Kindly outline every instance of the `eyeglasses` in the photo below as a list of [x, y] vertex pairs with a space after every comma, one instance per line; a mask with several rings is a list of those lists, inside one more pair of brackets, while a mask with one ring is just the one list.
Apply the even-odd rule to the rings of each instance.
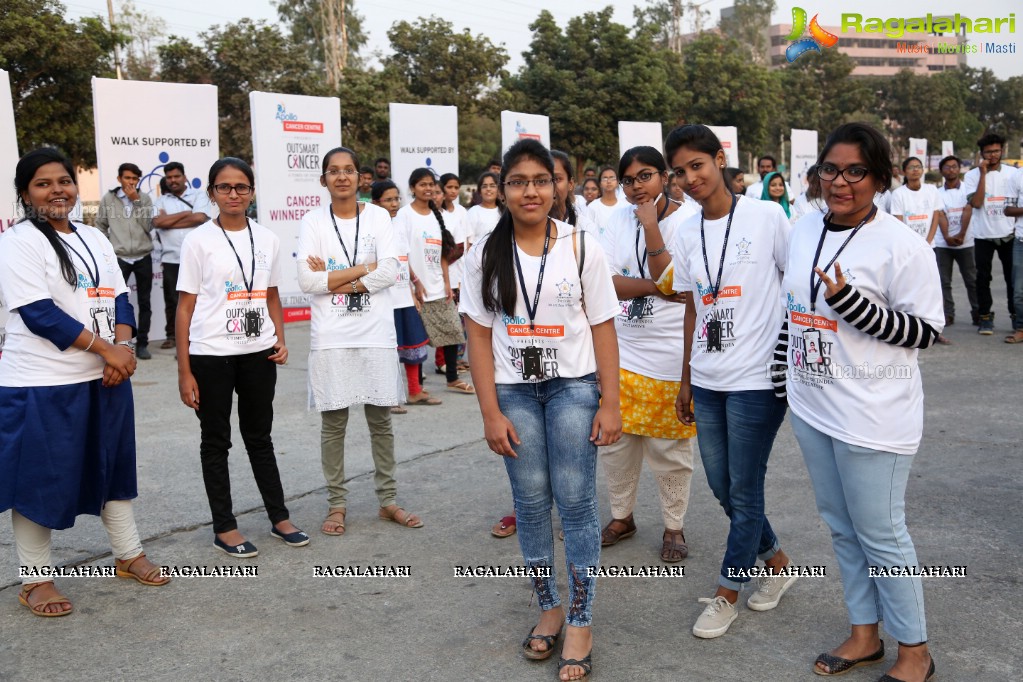
[[998, 148], [985, 150], [981, 150], [981, 156], [986, 156], [1001, 155], [1002, 151], [1001, 147]]
[[358, 172], [355, 168], [333, 169], [333, 168], [326, 171], [323, 175], [331, 178], [335, 178], [341, 175], [349, 177], [356, 175]]
[[835, 180], [840, 174], [849, 184], [854, 184], [863, 180], [869, 173], [868, 169], [858, 166], [852, 166], [842, 170], [830, 164], [823, 164], [817, 168], [817, 174], [820, 179], [831, 182]]
[[517, 179], [509, 180], [504, 183], [505, 187], [514, 191], [524, 191], [530, 183], [538, 190], [546, 188], [551, 185], [553, 181], [550, 176], [541, 176], [543, 177], [534, 178], [530, 180]]
[[905, 170], [908, 171], [919, 171], [924, 169], [921, 165], [908, 165]]
[[622, 176], [620, 183], [623, 187], [631, 187], [635, 182], [646, 183], [657, 174], [650, 171], [644, 171], [639, 173], [635, 177], [629, 176]]
[[252, 186], [245, 184], [232, 185], [227, 183], [222, 183], [212, 186], [215, 192], [220, 195], [227, 196], [233, 191], [239, 196], [248, 196], [254, 189]]

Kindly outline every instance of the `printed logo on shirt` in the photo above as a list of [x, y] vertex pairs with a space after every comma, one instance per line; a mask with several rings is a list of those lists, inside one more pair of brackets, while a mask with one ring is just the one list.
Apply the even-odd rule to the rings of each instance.
[[337, 317], [357, 316], [370, 312], [372, 307], [372, 297], [367, 293], [361, 294], [332, 294], [331, 299], [332, 313]]
[[[832, 331], [837, 332], [837, 321], [818, 315], [811, 315], [801, 312], [795, 312], [790, 302], [790, 321], [792, 324], [810, 328], [811, 326], [818, 329], [826, 329]], [[805, 306], [798, 306], [805, 311]]]
[[620, 310], [618, 315], [619, 319], [619, 324], [625, 327], [640, 328], [645, 328], [647, 324], [653, 321], [654, 313], [653, 296], [646, 296], [619, 302]]
[[509, 337], [528, 337], [551, 338], [563, 338], [565, 335], [565, 329], [563, 325], [537, 325], [531, 330], [529, 323], [525, 324], [506, 324], [507, 332]]
[[[262, 334], [265, 323], [265, 308], [245, 307], [227, 308], [225, 312], [226, 322], [225, 327], [227, 334], [228, 340], [239, 345], [243, 345], [257, 341]], [[257, 291], [253, 291], [253, 298], [256, 298]]]
[[[560, 377], [558, 357], [558, 349], [547, 347], [539, 347], [540, 355], [542, 375], [534, 380], [530, 380], [529, 383], [535, 383], [544, 380], [556, 378]], [[517, 375], [521, 375], [523, 367], [523, 355], [524, 349], [516, 346], [508, 346], [509, 360]], [[528, 324], [526, 328], [528, 332]]]
[[427, 264], [441, 266], [442, 239], [430, 237], [425, 230], [422, 234], [425, 243], [424, 254], [424, 262]]
[[832, 355], [835, 343], [827, 340], [821, 335], [818, 342], [820, 347], [810, 349], [810, 355], [817, 358], [817, 362], [808, 362], [807, 355], [806, 341], [801, 333], [790, 335], [790, 376], [804, 384], [821, 389], [825, 386], [833, 383], [833, 372]]
[[243, 285], [234, 284], [231, 280], [226, 280], [225, 287], [227, 301], [257, 299], [267, 299], [267, 290], [253, 290], [250, 294]]
[[721, 349], [722, 351], [735, 346], [736, 340], [736, 335], [734, 311], [734, 307], [715, 307], [710, 309], [696, 330], [697, 338], [697, 342], [706, 346], [708, 322], [715, 320], [719, 321], [721, 325]]
[[94, 281], [90, 278], [78, 272], [77, 288], [85, 290], [88, 298], [114, 298], [114, 288], [102, 287], [97, 288]]
[[255, 268], [258, 270], [270, 271], [270, 259], [267, 253], [258, 249], [255, 253]]
[[[696, 283], [698, 291], [701, 295], [701, 299], [704, 305], [713, 305], [714, 299], [710, 286], [705, 286], [698, 277]], [[741, 286], [731, 286], [727, 287], [722, 287], [718, 295], [718, 300], [729, 298], [737, 298], [742, 296]]]

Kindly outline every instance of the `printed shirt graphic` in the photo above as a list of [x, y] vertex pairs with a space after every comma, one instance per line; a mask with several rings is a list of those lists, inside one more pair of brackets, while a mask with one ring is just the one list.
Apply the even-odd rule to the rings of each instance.
[[[154, 210], [157, 216], [162, 209], [168, 215], [185, 211], [204, 214], [211, 219], [215, 217], [217, 212], [213, 209], [206, 193], [189, 186], [183, 193], [181, 199], [171, 193], [163, 194], [154, 201]], [[174, 264], [181, 262], [180, 258], [181, 248], [185, 238], [196, 228], [176, 228], [174, 229], [158, 229], [157, 231], [161, 244], [161, 262]]]
[[[643, 310], [637, 310], [633, 300], [620, 301], [615, 323], [619, 344], [620, 366], [625, 370], [651, 378], [677, 382], [681, 373], [684, 347], [683, 327], [686, 304], [670, 303], [653, 294], [643, 301]], [[644, 269], [646, 278], [651, 279], [648, 262], [645, 232], [639, 225], [634, 213], [634, 206], [626, 205], [613, 214], [610, 231], [615, 240], [609, 245], [608, 259], [612, 275], [640, 278], [636, 251], [645, 260]], [[660, 231], [665, 244], [671, 244], [677, 230], [691, 214], [680, 207], [660, 223]], [[638, 250], [636, 244], [637, 233], [639, 240]]]
[[[50, 298], [57, 307], [92, 331], [95, 312], [103, 311], [112, 326], [115, 322], [115, 297], [127, 291], [112, 245], [99, 231], [92, 227], [75, 223], [74, 227], [92, 252], [99, 270], [100, 287], [96, 287], [89, 272], [94, 266], [86, 249], [74, 234], [57, 235], [86, 259], [87, 269], [79, 257], [69, 251], [79, 280], [74, 290], [63, 277], [56, 253], [41, 231], [28, 222], [21, 222], [6, 230], [0, 237], [0, 300], [10, 313], [6, 328], [6, 340], [0, 360], [0, 385], [11, 387], [66, 385], [102, 378], [104, 362], [100, 356], [71, 347], [62, 352], [51, 342], [30, 332], [17, 310], [21, 306]], [[113, 341], [113, 329], [108, 326], [101, 330], [103, 338]]]
[[[355, 303], [348, 284], [346, 293], [330, 292], [313, 295], [311, 299], [311, 350], [342, 348], [392, 348], [397, 345], [390, 288], [373, 294], [361, 293]], [[299, 230], [297, 258], [301, 263], [311, 254], [325, 260], [328, 272], [346, 269], [350, 265], [339, 241], [329, 214], [329, 203], [305, 214]], [[387, 258], [398, 259], [398, 251], [391, 220], [386, 210], [371, 204], [361, 204], [359, 223], [359, 246], [355, 264], [370, 264]], [[350, 256], [354, 256], [356, 218], [345, 220], [335, 217], [338, 229]]]
[[[479, 324], [492, 329], [492, 347], [495, 363], [495, 382], [501, 384], [527, 383], [522, 376], [522, 351], [533, 344], [540, 348], [544, 374], [543, 379], [581, 377], [597, 370], [590, 326], [612, 319], [619, 309], [605, 256], [593, 237], [584, 232], [578, 234], [585, 241], [586, 256], [581, 284], [571, 237], [573, 226], [554, 220], [559, 238], [552, 240], [547, 259], [535, 323], [535, 333], [531, 334], [526, 304], [519, 289], [513, 316], [487, 311], [482, 304], [482, 255], [489, 236], [471, 247], [466, 264], [465, 280], [461, 290], [460, 311]], [[523, 277], [530, 297], [534, 296], [541, 258], [527, 255], [519, 249]], [[580, 285], [585, 291], [586, 311], [581, 308]]]
[[[893, 191], [891, 200], [889, 213], [894, 216], [901, 215], [905, 224], [925, 240], [930, 229], [934, 213], [944, 210], [944, 203], [934, 185], [922, 184], [918, 191], [911, 190], [906, 184]], [[935, 231], [936, 235], [940, 233], [940, 228]]]
[[[766, 368], [772, 358], [783, 317], [781, 302], [781, 275], [784, 268], [791, 226], [782, 208], [776, 203], [739, 197], [731, 227], [717, 305], [712, 305], [711, 289], [716, 281], [728, 215], [716, 220], [705, 220], [706, 245], [710, 279], [702, 256], [699, 214], [692, 216], [677, 230], [673, 244], [668, 247], [676, 259], [675, 291], [688, 291], [693, 293], [697, 316], [690, 362], [692, 384], [716, 391], [766, 390], [773, 388]], [[707, 322], [717, 319], [721, 324], [721, 350], [706, 352]]]
[[[820, 431], [853, 445], [910, 455], [917, 451], [923, 428], [923, 395], [917, 360], [918, 351], [888, 344], [860, 331], [839, 318], [826, 303], [823, 285], [817, 297], [815, 328], [820, 331], [820, 362], [810, 363], [806, 360], [803, 332], [810, 328], [810, 272], [823, 225], [823, 217], [811, 214], [794, 226], [784, 281], [790, 325], [788, 400], [792, 412]], [[876, 305], [913, 314], [940, 331], [944, 317], [940, 283], [932, 248], [890, 215], [881, 214], [861, 229], [837, 258], [849, 283]], [[847, 231], [828, 233], [819, 260], [825, 265], [849, 235]]]
[[398, 271], [395, 284], [390, 290], [392, 306], [395, 310], [415, 305], [412, 291], [409, 264], [409, 250], [407, 236], [401, 228], [396, 217], [392, 222], [392, 232], [395, 244], [395, 250], [398, 260]]
[[[985, 199], [980, 209], [973, 209], [968, 231], [974, 233], [974, 238], [998, 239], [1014, 233], [1014, 219], [1005, 215], [1004, 210], [1008, 198], [1013, 195], [1013, 191], [1016, 187], [1016, 176], [1020, 171], [1003, 163], [998, 171], [990, 171], [986, 174], [985, 185]], [[976, 191], [979, 182], [980, 170], [975, 168], [966, 173], [962, 182], [963, 191], [968, 196]]]
[[[273, 232], [253, 221], [249, 221], [255, 246], [255, 274], [251, 274], [252, 256], [248, 230], [226, 231], [238, 257], [228, 244], [221, 227], [210, 221], [194, 229], [183, 242], [177, 290], [198, 295], [189, 331], [189, 354], [221, 356], [240, 355], [269, 349], [277, 343], [276, 330], [267, 310], [267, 289], [278, 286], [280, 279], [279, 240]], [[253, 285], [251, 300], [239, 268], [239, 258], [244, 268], [244, 275]]]
[[442, 235], [440, 226], [434, 214], [420, 215], [409, 204], [401, 208], [395, 218], [395, 231], [401, 231], [409, 246], [409, 265], [425, 289], [425, 301], [433, 301], [441, 299], [446, 295], [441, 261], [442, 243]]
[[[942, 186], [938, 188], [939, 196], [942, 200], [944, 212], [948, 221], [948, 232], [951, 237], [959, 234], [962, 228], [962, 219], [964, 208], [967, 204], [966, 194], [961, 183], [958, 188], [947, 190]], [[934, 247], [957, 249], [970, 248], [974, 246], [974, 230], [969, 225], [963, 245], [954, 247], [948, 245], [939, 227], [935, 234]]]

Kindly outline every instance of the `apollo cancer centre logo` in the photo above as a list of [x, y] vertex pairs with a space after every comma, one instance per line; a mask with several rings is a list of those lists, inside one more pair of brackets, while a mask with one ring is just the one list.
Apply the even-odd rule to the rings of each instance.
[[[814, 16], [807, 26], [807, 12], [799, 7], [794, 7], [792, 11], [793, 15], [792, 31], [786, 39], [793, 43], [786, 50], [786, 59], [791, 63], [804, 54], [811, 51], [821, 53], [821, 48], [830, 48], [838, 43], [839, 37], [823, 29], [818, 22], [818, 14]], [[808, 29], [810, 37], [801, 37]]]

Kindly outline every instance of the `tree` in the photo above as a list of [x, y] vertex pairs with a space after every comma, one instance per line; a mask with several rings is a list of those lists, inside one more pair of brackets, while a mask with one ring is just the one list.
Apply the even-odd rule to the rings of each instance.
[[731, 14], [722, 18], [718, 27], [725, 37], [734, 39], [747, 53], [756, 64], [764, 65], [768, 63], [767, 47], [767, 30], [770, 24], [771, 15], [776, 8], [775, 0], [735, 0]]
[[785, 95], [784, 106], [779, 111], [770, 138], [775, 139], [780, 135], [788, 135], [791, 128], [817, 130], [825, 134], [856, 117], [861, 120], [860, 114], [869, 111], [873, 105], [873, 93], [863, 80], [850, 78], [851, 74], [856, 65], [853, 59], [837, 50], [825, 50], [819, 54], [810, 54], [774, 72], [778, 77], [781, 90]]
[[[946, 73], [960, 82], [966, 88], [967, 96], [963, 104], [964, 108], [977, 117], [983, 131], [990, 131], [999, 133], [1018, 144], [1023, 131], [1023, 77], [1017, 76], [1001, 81], [987, 68], [978, 69], [962, 67]], [[967, 148], [975, 148], [975, 138]]]
[[677, 54], [681, 53], [683, 44], [682, 37], [684, 33], [682, 19], [688, 17], [695, 33], [703, 32], [703, 24], [709, 12], [702, 9], [703, 3], [696, 4], [690, 0], [648, 0], [648, 6], [641, 8], [637, 6], [632, 9], [637, 31], [650, 29], [654, 31], [654, 40], [660, 47], [668, 49]]
[[60, 147], [78, 166], [93, 166], [96, 160], [93, 116], [91, 78], [113, 76], [112, 52], [116, 38], [98, 17], [83, 18], [74, 23], [64, 20], [62, 6], [54, 0], [6, 0], [0, 16], [0, 67], [8, 71], [10, 76], [19, 147], [23, 152], [45, 145]]
[[364, 70], [348, 68], [337, 93], [341, 101], [342, 127], [342, 142], [359, 153], [364, 161], [380, 156], [389, 156], [390, 119], [389, 102], [407, 102], [411, 99], [403, 83], [391, 73], [380, 70]]
[[139, 11], [131, 0], [123, 0], [116, 16], [115, 29], [121, 36], [125, 50], [122, 68], [125, 78], [133, 80], [156, 80], [160, 61], [155, 44], [166, 34], [166, 22], [157, 16]]
[[311, 59], [326, 70], [328, 84], [333, 91], [337, 89], [346, 70], [350, 67], [360, 67], [358, 53], [368, 40], [363, 27], [363, 18], [354, 8], [354, 0], [279, 0], [275, 3], [280, 18], [291, 25], [291, 39], [307, 45]]

